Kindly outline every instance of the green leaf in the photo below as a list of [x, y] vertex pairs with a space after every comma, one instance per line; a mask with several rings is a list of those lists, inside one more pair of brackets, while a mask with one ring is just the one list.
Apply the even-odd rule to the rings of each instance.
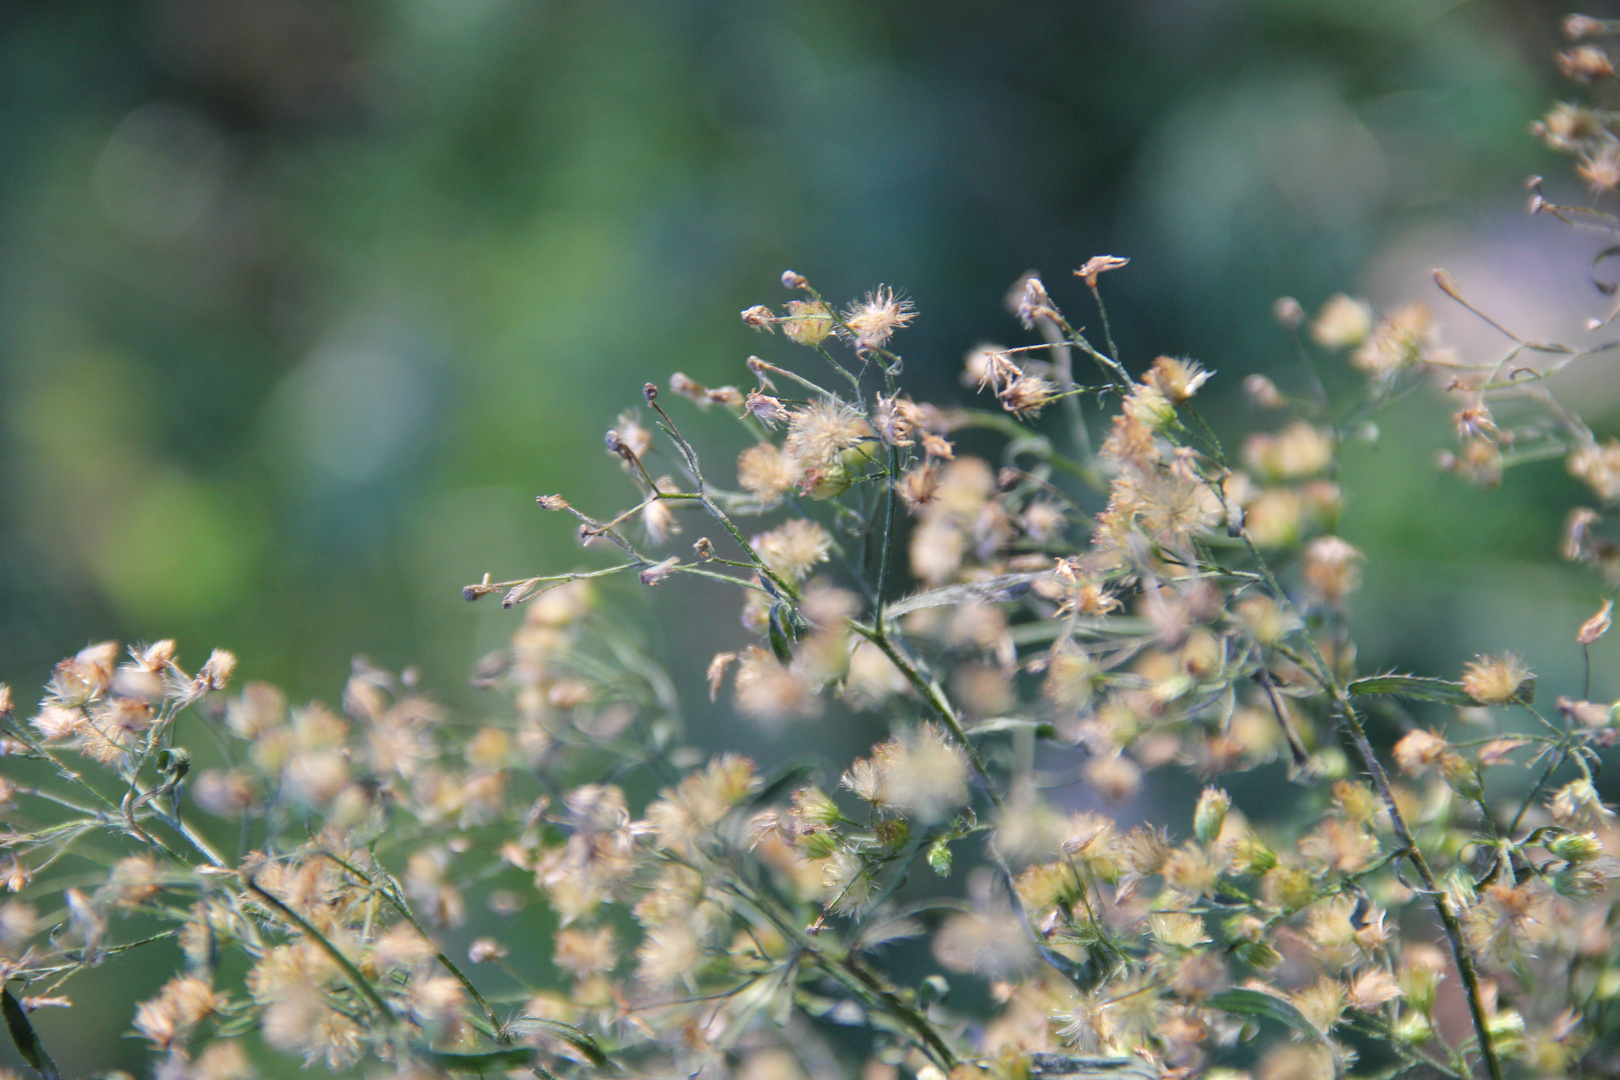
[[1428, 701], [1466, 707], [1479, 704], [1458, 683], [1442, 679], [1393, 674], [1365, 677], [1351, 682], [1347, 688], [1351, 695], [1390, 695], [1413, 700]]
[[792, 663], [792, 652], [787, 629], [783, 616], [783, 605], [781, 601], [771, 603], [768, 619], [768, 637], [773, 652], [778, 662], [785, 666]]
[[952, 854], [946, 837], [939, 837], [928, 846], [926, 858], [929, 866], [939, 877], [947, 877], [951, 874]]
[[483, 1072], [493, 1069], [503, 1070], [532, 1066], [535, 1050], [529, 1047], [518, 1047], [473, 1053], [455, 1053], [419, 1048], [415, 1051], [420, 1057], [438, 1069], [450, 1072]]
[[20, 1054], [40, 1075], [43, 1080], [60, 1080], [60, 1074], [31, 1024], [25, 1011], [9, 989], [4, 988], [0, 1003], [10, 1035]]
[[1031, 1080], [1160, 1080], [1163, 1074], [1160, 1068], [1140, 1057], [1118, 1058], [1093, 1057], [1051, 1053], [1034, 1053], [1029, 1058]]
[[787, 765], [775, 771], [774, 775], [764, 783], [763, 787], [748, 800], [747, 807], [752, 809], [769, 804], [788, 791], [797, 789], [816, 775], [819, 766], [812, 762], [800, 762]]
[[591, 1064], [601, 1069], [608, 1065], [608, 1058], [592, 1037], [574, 1026], [558, 1021], [537, 1017], [523, 1016], [514, 1019], [506, 1025], [505, 1030], [508, 1035], [546, 1034], [560, 1039], [584, 1055]]
[[983, 735], [1023, 730], [1032, 730], [1037, 738], [1052, 738], [1055, 734], [1055, 728], [1051, 723], [1016, 717], [1000, 717], [985, 720], [968, 727], [965, 733], [971, 736]]
[[1048, 574], [1019, 573], [999, 576], [978, 581], [931, 590], [908, 597], [884, 608], [884, 620], [898, 618], [913, 611], [937, 607], [956, 606], [977, 602], [1001, 602], [1018, 598], [1027, 592], [1031, 582]]
[[1227, 1012], [1240, 1015], [1271, 1019], [1315, 1040], [1321, 1041], [1325, 1036], [1298, 1008], [1284, 998], [1262, 991], [1238, 988], [1225, 991], [1211, 996], [1207, 1001], [1209, 1005]]

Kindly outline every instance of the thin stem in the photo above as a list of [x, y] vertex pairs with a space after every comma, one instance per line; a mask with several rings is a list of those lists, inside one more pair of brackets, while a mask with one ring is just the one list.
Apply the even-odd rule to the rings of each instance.
[[282, 901], [259, 885], [254, 876], [250, 875], [245, 880], [246, 888], [269, 905], [320, 946], [343, 972], [346, 978], [384, 1023], [392, 1025], [393, 1015], [387, 1003], [345, 955], [312, 925]]
[[[1312, 658], [1319, 683], [1326, 689], [1350, 733], [1351, 742], [1385, 805], [1395, 832], [1405, 849], [1403, 853], [1415, 869], [1444, 927], [1466, 994], [1479, 1048], [1491, 1080], [1503, 1080], [1502, 1068], [1489, 1028], [1483, 995], [1472, 953], [1465, 940], [1460, 920], [1452, 909], [1449, 897], [1440, 887], [1400, 810], [1387, 776], [1368, 739], [1364, 727], [1347, 694], [1310, 633], [1302, 630], [1301, 635]], [[1247, 531], [1243, 529], [1242, 536], [1267, 583], [1282, 604], [1292, 607], [1291, 602]]]
[[869, 627], [852, 619], [849, 628], [877, 646], [917, 690], [963, 749], [974, 772], [984, 784], [993, 804], [1000, 808], [1003, 802], [983, 761], [968, 737], [959, 718], [938, 684], [924, 676], [918, 669], [896, 646], [881, 628]]

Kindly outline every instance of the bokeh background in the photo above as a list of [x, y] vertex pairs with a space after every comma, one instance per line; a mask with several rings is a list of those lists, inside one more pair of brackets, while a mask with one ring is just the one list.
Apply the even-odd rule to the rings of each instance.
[[[741, 307], [785, 299], [776, 279], [790, 265], [839, 298], [887, 281], [912, 295], [922, 316], [899, 340], [918, 397], [958, 397], [961, 355], [980, 340], [1018, 341], [1004, 289], [1033, 267], [1075, 311], [1087, 310], [1068, 270], [1104, 251], [1134, 260], [1107, 280], [1119, 340], [1137, 368], [1159, 352], [1194, 356], [1220, 372], [1209, 411], [1231, 435], [1265, 423], [1235, 392], [1251, 371], [1298, 383], [1291, 344], [1269, 315], [1278, 295], [1315, 305], [1342, 288], [1387, 304], [1434, 292], [1426, 271], [1438, 263], [1521, 332], [1571, 340], [1604, 303], [1585, 275], [1596, 241], [1524, 213], [1524, 177], [1548, 173], [1550, 194], [1576, 195], [1567, 167], [1528, 137], [1527, 124], [1568, 88], [1554, 74], [1561, 4], [1538, 0], [881, 0], [80, 0], [0, 4], [0, 675], [28, 706], [54, 661], [93, 640], [177, 638], [192, 664], [217, 644], [238, 652], [243, 676], [279, 682], [295, 698], [336, 697], [356, 652], [392, 669], [414, 664], [439, 697], [469, 716], [486, 708], [467, 683], [475, 658], [504, 641], [520, 615], [460, 600], [460, 587], [488, 570], [498, 580], [580, 563], [569, 521], [536, 509], [534, 495], [561, 490], [603, 511], [629, 495], [599, 439], [617, 412], [676, 367], [707, 383], [744, 382], [744, 357], [771, 345], [739, 324]], [[1511, 473], [1500, 492], [1476, 492], [1431, 467], [1447, 436], [1446, 411], [1417, 397], [1383, 418], [1378, 439], [1350, 449], [1344, 534], [1371, 556], [1357, 611], [1364, 664], [1452, 674], [1474, 652], [1514, 648], [1528, 655], [1549, 694], [1579, 692], [1575, 627], [1597, 608], [1598, 583], [1556, 560], [1562, 514], [1584, 497], [1555, 461]], [[624, 591], [653, 638], [736, 640], [735, 598], [685, 588]], [[1571, 388], [1601, 433], [1612, 428], [1620, 384], [1606, 360]], [[1488, 328], [1441, 308], [1447, 338], [1477, 356], [1500, 349]], [[741, 738], [720, 707], [694, 701], [700, 738]], [[1600, 645], [1596, 694], [1620, 694]]]

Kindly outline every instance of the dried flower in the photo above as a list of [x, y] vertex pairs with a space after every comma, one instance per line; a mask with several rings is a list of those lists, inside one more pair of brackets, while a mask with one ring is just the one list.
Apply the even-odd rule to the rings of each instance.
[[[1498, 705], [1511, 703], [1522, 699], [1528, 701], [1533, 691], [1532, 674], [1519, 656], [1510, 652], [1497, 656], [1480, 656], [1465, 666], [1462, 678], [1463, 689], [1471, 698], [1483, 705]], [[1526, 683], [1530, 683], [1530, 693], [1524, 693]]]
[[844, 326], [840, 330], [860, 352], [868, 352], [885, 346], [895, 331], [906, 326], [915, 318], [916, 310], [911, 301], [897, 295], [893, 289], [881, 285], [876, 289], [868, 293], [863, 301], [848, 308], [843, 315]]

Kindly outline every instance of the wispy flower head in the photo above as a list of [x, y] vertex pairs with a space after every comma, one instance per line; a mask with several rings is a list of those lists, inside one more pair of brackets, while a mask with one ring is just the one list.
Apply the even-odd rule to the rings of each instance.
[[897, 330], [906, 326], [915, 318], [916, 309], [911, 301], [898, 295], [891, 287], [880, 285], [860, 302], [853, 304], [844, 312], [843, 319], [845, 326], [840, 332], [860, 351], [865, 352], [884, 347]]

